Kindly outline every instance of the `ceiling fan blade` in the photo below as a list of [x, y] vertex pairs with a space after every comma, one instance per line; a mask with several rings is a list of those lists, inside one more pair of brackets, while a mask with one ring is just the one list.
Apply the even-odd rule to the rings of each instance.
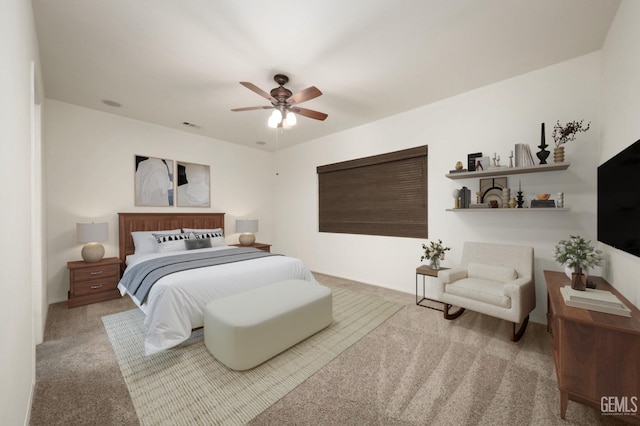
[[246, 111], [257, 110], [266, 109], [270, 109], [275, 108], [272, 106], [256, 106], [252, 107], [248, 107], [236, 108], [230, 110], [236, 112]]
[[304, 108], [296, 107], [291, 107], [290, 110], [291, 111], [297, 114], [310, 118], [318, 120], [325, 120], [328, 116], [327, 114], [320, 112]]
[[268, 93], [253, 84], [249, 82], [240, 82], [240, 84], [251, 90], [256, 93], [273, 103], [277, 103], [278, 101]]
[[301, 103], [313, 99], [322, 95], [322, 93], [319, 89], [314, 86], [305, 89], [291, 96], [285, 101], [290, 105]]

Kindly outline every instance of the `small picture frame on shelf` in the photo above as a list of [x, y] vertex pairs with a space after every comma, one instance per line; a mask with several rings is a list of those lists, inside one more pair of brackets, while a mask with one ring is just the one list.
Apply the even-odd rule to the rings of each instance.
[[490, 166], [490, 157], [486, 156], [476, 158], [475, 171], [485, 171], [489, 170]]
[[482, 153], [471, 153], [473, 154], [468, 154], [468, 164], [467, 168], [469, 172], [477, 170], [476, 169], [476, 165], [477, 159], [482, 157]]

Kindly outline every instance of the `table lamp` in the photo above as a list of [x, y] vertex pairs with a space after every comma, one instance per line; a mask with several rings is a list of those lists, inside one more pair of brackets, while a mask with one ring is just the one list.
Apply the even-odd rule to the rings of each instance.
[[98, 262], [102, 260], [104, 256], [105, 250], [101, 242], [108, 240], [108, 223], [95, 223], [77, 223], [76, 228], [77, 242], [85, 244], [82, 249], [81, 254], [84, 261], [89, 263]]
[[239, 237], [239, 241], [242, 246], [251, 246], [255, 241], [255, 237], [254, 232], [258, 232], [258, 220], [240, 219], [236, 221], [236, 232], [242, 233]]

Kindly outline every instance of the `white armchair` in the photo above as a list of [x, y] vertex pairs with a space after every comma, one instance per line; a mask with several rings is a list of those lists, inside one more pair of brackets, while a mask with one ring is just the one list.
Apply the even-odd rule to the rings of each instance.
[[[530, 312], [536, 307], [535, 286], [533, 270], [534, 252], [533, 247], [471, 242], [466, 242], [463, 249], [461, 267], [438, 272], [438, 299], [444, 303], [444, 318], [450, 320], [457, 318], [467, 309], [512, 322], [511, 341], [519, 341], [526, 329]], [[453, 305], [459, 307], [458, 311], [451, 313], [449, 311]]]

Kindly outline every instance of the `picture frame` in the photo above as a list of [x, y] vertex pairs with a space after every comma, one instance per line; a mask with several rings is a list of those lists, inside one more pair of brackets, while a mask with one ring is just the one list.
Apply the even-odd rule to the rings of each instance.
[[173, 160], [157, 158], [149, 156], [135, 155], [134, 182], [134, 206], [174, 206], [174, 164]]
[[476, 157], [475, 160], [476, 161], [475, 166], [475, 171], [485, 171], [489, 170], [491, 164], [490, 161], [490, 157], [486, 156], [481, 156], [483, 157]]
[[210, 166], [182, 161], [177, 161], [177, 181], [176, 198], [178, 207], [210, 207]]
[[480, 153], [476, 153], [468, 154], [467, 157], [468, 162], [467, 163], [467, 167], [468, 171], [475, 171], [476, 169], [476, 163], [477, 159], [482, 157], [482, 153], [478, 152]]

